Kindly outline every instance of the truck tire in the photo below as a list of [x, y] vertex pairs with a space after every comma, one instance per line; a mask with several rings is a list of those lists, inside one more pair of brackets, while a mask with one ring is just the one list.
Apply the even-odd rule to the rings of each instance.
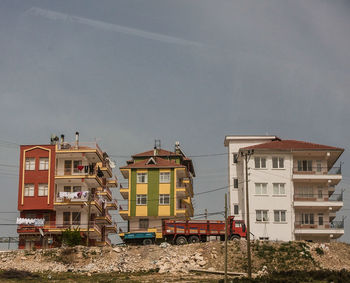
[[192, 235], [191, 237], [190, 235], [188, 242], [191, 243], [198, 243], [200, 240], [198, 236], [196, 235]]
[[149, 245], [153, 244], [153, 240], [151, 239], [144, 239], [143, 241], [143, 245]]
[[176, 244], [179, 245], [184, 245], [188, 243], [186, 237], [182, 236], [179, 236], [176, 240]]
[[240, 240], [240, 236], [238, 235], [232, 235], [230, 238], [230, 240]]

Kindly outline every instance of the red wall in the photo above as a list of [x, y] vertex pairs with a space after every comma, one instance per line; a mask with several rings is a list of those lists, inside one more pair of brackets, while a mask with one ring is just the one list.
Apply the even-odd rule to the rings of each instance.
[[[54, 191], [55, 185], [55, 145], [40, 145], [38, 146], [32, 145], [28, 146], [20, 146], [20, 161], [19, 180], [18, 203], [18, 210], [22, 211], [25, 210], [53, 210], [53, 204], [55, 195]], [[24, 196], [24, 200], [22, 205], [22, 195], [23, 175], [24, 177], [24, 184], [34, 184], [34, 196]], [[49, 151], [45, 149], [51, 149], [50, 163], [49, 170], [39, 170], [39, 157], [49, 157]], [[41, 183], [49, 183], [49, 174], [50, 176], [50, 184], [48, 189], [49, 195], [49, 205], [47, 196], [38, 196], [38, 185]], [[25, 163], [24, 159], [28, 157], [35, 158], [35, 170], [25, 170]]]

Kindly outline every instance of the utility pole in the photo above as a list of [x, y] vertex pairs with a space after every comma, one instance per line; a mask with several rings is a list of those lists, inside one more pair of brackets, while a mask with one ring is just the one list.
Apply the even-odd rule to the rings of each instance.
[[91, 212], [91, 190], [89, 190], [88, 199], [88, 218], [87, 229], [87, 233], [86, 246], [89, 246], [89, 236], [90, 222], [91, 214], [90, 216]]
[[209, 210], [205, 209], [205, 218], [207, 221], [208, 217], [208, 211]]
[[250, 158], [250, 157], [254, 152], [254, 150], [249, 150], [246, 152], [241, 152], [241, 155], [245, 157], [245, 167], [246, 195], [246, 215], [247, 220], [246, 224], [247, 232], [247, 249], [248, 269], [248, 278], [251, 279], [251, 262], [250, 235], [250, 224], [249, 205], [249, 201], [248, 182], [248, 162]]
[[227, 266], [228, 256], [227, 243], [228, 237], [227, 230], [228, 226], [227, 215], [227, 192], [225, 195], [225, 275], [224, 282], [227, 283]]

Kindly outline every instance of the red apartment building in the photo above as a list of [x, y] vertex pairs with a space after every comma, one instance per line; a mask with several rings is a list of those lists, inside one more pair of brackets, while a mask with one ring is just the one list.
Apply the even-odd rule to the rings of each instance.
[[106, 153], [102, 151], [96, 143], [79, 143], [79, 133], [76, 133], [76, 139], [74, 143], [66, 143], [62, 134], [60, 143], [57, 137], [51, 140], [51, 144], [45, 145], [21, 145], [20, 150], [19, 189], [18, 194], [18, 209], [21, 215], [17, 220], [17, 231], [19, 235], [19, 249], [56, 247], [61, 245], [61, 232], [67, 229], [79, 229], [84, 242], [89, 238], [89, 245], [101, 246], [110, 244], [109, 233], [117, 233], [117, 227], [108, 211], [117, 209], [117, 202], [113, 199], [110, 187], [117, 187], [117, 179], [113, 176], [110, 159]]

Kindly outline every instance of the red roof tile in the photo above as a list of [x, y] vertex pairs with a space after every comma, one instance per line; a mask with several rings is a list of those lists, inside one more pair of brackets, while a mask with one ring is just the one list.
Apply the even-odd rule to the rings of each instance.
[[286, 150], [333, 150], [344, 151], [344, 149], [331, 146], [324, 145], [313, 143], [303, 141], [291, 140], [277, 140], [265, 143], [247, 147], [241, 148], [241, 150], [256, 149], [264, 149], [269, 150], [267, 149]]
[[149, 161], [149, 159], [147, 159], [130, 164], [126, 166], [120, 167], [120, 169], [140, 168], [175, 168], [181, 167], [185, 168], [185, 166], [175, 163], [175, 161], [171, 160], [170, 161], [159, 157], [153, 157], [154, 161], [155, 159], [156, 164], [150, 163], [152, 164], [147, 164]]
[[[180, 156], [180, 154], [177, 154], [174, 152], [169, 151], [161, 149], [158, 149], [157, 156]], [[149, 157], [154, 156], [154, 150], [150, 150], [145, 152], [144, 152], [133, 155], [132, 157]]]

